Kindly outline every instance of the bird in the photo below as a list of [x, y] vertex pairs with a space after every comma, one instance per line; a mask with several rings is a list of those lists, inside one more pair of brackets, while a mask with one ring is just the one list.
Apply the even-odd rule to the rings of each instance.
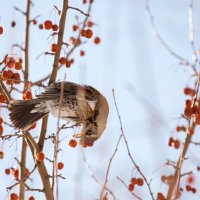
[[67, 81], [57, 82], [50, 85], [45, 88], [45, 91], [40, 94], [36, 95], [35, 99], [27, 100], [11, 100], [8, 107], [10, 111], [9, 115], [10, 119], [13, 124], [15, 128], [25, 131], [28, 129], [39, 120], [44, 117], [50, 113], [55, 117], [59, 118], [67, 122], [81, 127], [80, 133], [73, 135], [77, 138], [80, 138], [80, 143], [83, 146], [93, 146], [94, 142], [101, 136], [104, 131], [106, 127], [109, 110], [109, 106], [106, 98], [97, 90], [93, 87], [88, 85], [82, 85], [75, 83]]

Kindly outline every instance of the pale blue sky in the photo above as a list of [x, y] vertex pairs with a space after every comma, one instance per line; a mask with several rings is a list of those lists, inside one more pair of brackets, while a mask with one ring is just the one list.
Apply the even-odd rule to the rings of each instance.
[[[153, 178], [152, 185], [153, 192], [165, 191], [166, 187], [160, 184], [160, 177], [162, 173], [169, 174], [172, 169], [168, 167], [164, 167], [154, 173], [151, 173], [161, 166], [168, 159], [177, 159], [179, 151], [167, 147], [167, 140], [173, 134], [173, 129], [179, 122], [178, 118], [183, 111], [184, 97], [181, 90], [190, 81], [190, 72], [186, 67], [179, 65], [179, 61], [170, 55], [162, 46], [153, 34], [149, 17], [145, 9], [145, 0], [94, 0], [92, 12], [92, 20], [99, 25], [94, 27], [94, 34], [100, 36], [102, 41], [100, 45], [96, 46], [90, 41], [82, 47], [86, 52], [86, 56], [81, 59], [78, 55], [79, 49], [72, 55], [76, 60], [74, 65], [69, 69], [64, 69], [59, 72], [57, 80], [62, 80], [66, 72], [66, 80], [92, 85], [103, 93], [108, 99], [110, 107], [110, 113], [106, 131], [100, 139], [96, 142], [94, 147], [85, 150], [85, 154], [99, 181], [104, 181], [107, 165], [116, 145], [120, 132], [119, 123], [114, 106], [112, 95], [112, 88], [115, 88], [116, 97], [122, 120], [125, 133], [135, 160], [141, 168], [148, 179]], [[176, 52], [191, 61], [191, 50], [188, 33], [188, 12], [189, 0], [168, 1], [151, 0], [150, 6], [158, 29], [165, 42]], [[62, 174], [68, 179], [60, 181], [60, 199], [79, 200], [93, 200], [99, 198], [100, 189], [89, 175], [86, 170], [78, 148], [74, 150], [68, 147], [67, 143], [72, 133], [71, 131], [63, 131], [61, 137], [68, 136], [61, 145], [64, 154], [58, 156], [66, 164]], [[20, 50], [11, 48], [12, 43], [22, 43], [24, 31], [22, 15], [12, 9], [14, 5], [21, 8], [25, 8], [25, 1], [0, 1], [1, 24], [5, 27], [5, 34], [0, 37], [0, 59], [9, 52], [21, 55]], [[34, 59], [41, 53], [49, 48], [51, 40], [47, 40], [50, 32], [38, 30], [36, 26], [31, 26], [30, 53], [30, 80], [36, 81], [51, 70], [52, 60], [51, 56], [41, 56], [38, 60]], [[127, 190], [116, 180], [116, 176], [120, 177], [127, 183], [133, 174], [133, 167], [127, 154], [123, 141], [112, 165], [108, 185], [114, 193], [118, 199], [133, 199]], [[43, 1], [35, 0], [31, 16], [42, 15], [37, 21], [42, 22], [47, 19], [58, 20], [53, 9], [53, 5], [60, 7], [59, 1]], [[7, 178], [3, 173], [5, 167], [10, 166], [13, 162], [10, 155], [1, 161], [0, 178], [1, 176], [0, 200], [4, 199], [6, 194], [4, 187], [12, 183], [11, 178]], [[194, 11], [195, 17], [194, 26], [196, 47], [199, 47], [200, 19], [199, 13], [200, 5], [199, 0], [194, 0], [195, 7]], [[156, 121], [142, 103], [135, 98], [134, 88], [151, 104], [155, 113], [163, 123]], [[74, 21], [74, 14], [80, 14], [70, 9], [67, 18], [68, 26], [65, 31], [64, 40], [68, 40], [72, 33], [70, 28]], [[187, 164], [187, 171], [193, 170], [197, 164], [196, 153], [197, 148], [195, 146], [190, 154], [193, 164]], [[6, 142], [3, 149], [10, 154], [17, 156], [16, 143], [9, 147], [13, 142]], [[49, 135], [56, 131], [56, 118], [50, 117]], [[145, 199], [150, 199], [145, 186], [135, 192]], [[71, 6], [77, 6], [85, 11], [86, 7], [81, 5], [81, 0], [69, 1]], [[8, 27], [13, 19], [18, 23], [15, 29]], [[196, 197], [184, 194], [186, 199], [198, 199], [199, 192]], [[37, 177], [32, 186], [38, 187], [40, 181]], [[50, 154], [52, 150], [49, 143], [45, 149]], [[43, 199], [40, 194], [36, 193], [35, 197]], [[33, 131], [34, 136], [38, 134], [39, 129]], [[38, 93], [37, 89], [33, 89], [33, 93]], [[29, 165], [33, 164], [30, 160]]]

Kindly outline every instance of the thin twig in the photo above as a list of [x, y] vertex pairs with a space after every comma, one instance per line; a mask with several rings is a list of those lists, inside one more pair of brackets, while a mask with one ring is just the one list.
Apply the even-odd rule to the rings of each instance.
[[13, 44], [12, 47], [18, 47], [21, 51], [25, 51], [25, 50], [21, 45], [17, 44]]
[[27, 14], [22, 10], [17, 7], [14, 6], [13, 8], [17, 11], [21, 12], [24, 16], [25, 15]]
[[100, 200], [102, 200], [103, 196], [106, 186], [108, 179], [108, 177], [110, 170], [111, 165], [114, 158], [118, 150], [119, 145], [121, 140], [123, 136], [122, 133], [121, 133], [117, 142], [117, 144], [111, 157], [110, 157], [107, 169], [105, 178], [104, 183], [102, 187], [102, 189], [100, 195]]
[[[79, 45], [79, 44], [80, 43], [76, 42], [74, 45], [69, 51], [66, 56], [67, 61], [71, 55], [74, 51]], [[47, 80], [51, 77], [51, 74], [48, 74], [48, 75], [41, 79], [35, 82], [33, 82], [33, 85], [36, 85], [41, 83]], [[84, 29], [86, 25], [86, 21], [88, 20], [88, 16], [87, 15], [86, 17], [81, 28], [82, 29]], [[92, 3], [89, 3], [89, 6], [87, 12], [88, 15], [90, 14], [92, 6]], [[77, 40], [75, 41], [79, 41], [81, 36], [80, 33], [79, 33], [76, 39]], [[59, 65], [61, 66], [58, 66], [58, 70], [60, 70], [63, 65]]]
[[188, 13], [189, 27], [189, 39], [193, 52], [192, 58], [193, 62], [193, 66], [195, 67], [195, 64], [196, 66], [198, 60], [197, 57], [197, 52], [195, 47], [194, 38], [194, 30], [193, 15], [193, 0], [189, 0], [191, 1], [188, 9]]
[[[55, 82], [57, 74], [59, 61], [61, 50], [63, 39], [65, 23], [66, 21], [67, 11], [66, 7], [68, 6], [68, 0], [63, 0], [62, 11], [59, 24], [59, 32], [57, 42], [58, 46], [58, 50], [55, 55], [54, 60], [53, 66], [52, 67], [52, 71], [50, 77], [49, 84]], [[48, 121], [48, 115], [47, 115], [43, 118], [42, 122], [42, 126], [38, 142], [39, 147], [42, 149], [43, 147], [44, 142], [45, 138], [47, 125]], [[38, 83], [42, 83], [40, 82], [36, 82], [36, 84]], [[48, 76], [47, 80], [49, 78]]]
[[68, 9], [72, 9], [75, 10], [88, 17], [91, 16], [87, 13], [86, 13], [79, 9], [75, 7], [69, 6], [68, 5]]
[[[24, 70], [24, 74], [23, 72], [24, 77], [24, 81], [28, 81], [29, 71], [29, 40], [30, 26], [29, 22], [30, 16], [30, 12], [31, 0], [27, 0], [26, 3], [25, 23], [25, 36], [24, 40], [25, 44], [24, 50], [22, 47], [22, 49], [24, 52], [24, 65], [25, 63]], [[26, 156], [27, 147], [26, 140], [22, 137], [21, 141], [20, 158], [19, 178], [21, 181], [20, 180], [19, 191], [19, 196], [20, 200], [24, 200], [25, 198], [25, 187], [23, 183], [25, 183], [24, 180], [25, 176]], [[24, 91], [26, 87], [26, 84], [24, 84]]]
[[146, 177], [143, 173], [140, 168], [136, 163], [133, 158], [128, 145], [128, 141], [127, 140], [123, 129], [121, 117], [119, 113], [118, 107], [116, 101], [114, 90], [113, 88], [112, 93], [113, 91], [113, 97], [115, 106], [119, 120], [120, 124], [120, 128], [122, 135], [123, 138], [125, 143], [128, 154], [128, 155], [130, 158], [133, 164], [137, 170], [144, 180], [144, 181], [146, 184], [148, 188], [150, 195], [152, 199], [153, 200], [154, 200], [153, 193], [150, 186], [150, 182], [148, 182]]
[[190, 64], [186, 59], [179, 55], [170, 48], [172, 47], [169, 47], [169, 46], [164, 40], [161, 36], [156, 26], [154, 17], [153, 16], [150, 9], [149, 4], [149, 0], [146, 0], [146, 9], [150, 19], [151, 25], [156, 37], [158, 40], [167, 51], [173, 56], [177, 59], [180, 60], [180, 63], [187, 66], [191, 68], [194, 73], [197, 74], [197, 73], [193, 65]]
[[[123, 184], [121, 185], [125, 185], [124, 186], [128, 191], [128, 186], [126, 184], [121, 178], [117, 176], [117, 178], [116, 176], [117, 180], [118, 180]], [[142, 198], [141, 198], [133, 192], [131, 191], [129, 191], [133, 197], [134, 196], [136, 199], [142, 200]]]
[[[50, 180], [46, 177], [48, 177], [48, 173], [46, 168], [44, 164], [44, 162], [40, 162], [36, 161], [37, 168], [41, 178], [44, 189], [45, 188], [44, 192], [45, 196], [46, 199], [50, 200], [54, 200], [54, 199], [53, 193], [51, 189]], [[29, 145], [33, 158], [34, 160], [35, 158], [36, 153], [40, 151], [40, 149], [36, 142], [32, 136], [28, 131], [22, 133], [27, 137], [27, 144]]]
[[[82, 149], [82, 154], [84, 163], [92, 179], [96, 182], [98, 186], [102, 188], [102, 185], [97, 178], [94, 173], [85, 156], [85, 154], [83, 150]], [[107, 190], [109, 194], [110, 192], [110, 194], [114, 200], [118, 200], [117, 199], [112, 191], [106, 186], [105, 188], [106, 192]]]
[[54, 190], [54, 182], [56, 185], [56, 200], [58, 200], [58, 185], [57, 172], [58, 174], [57, 167], [57, 156], [59, 145], [59, 135], [61, 128], [60, 130], [60, 125], [61, 109], [64, 96], [64, 81], [66, 76], [65, 76], [63, 81], [61, 83], [61, 87], [59, 103], [58, 119], [57, 122], [57, 129], [54, 140], [54, 149], [53, 162], [52, 177], [53, 177], [52, 184], [52, 190]]

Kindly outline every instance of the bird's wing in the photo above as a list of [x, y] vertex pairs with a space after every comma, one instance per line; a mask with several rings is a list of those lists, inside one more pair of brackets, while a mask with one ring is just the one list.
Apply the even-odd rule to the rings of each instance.
[[63, 89], [64, 93], [63, 95], [65, 98], [81, 100], [87, 101], [87, 102], [90, 107], [92, 111], [94, 111], [98, 103], [99, 92], [97, 90], [90, 86], [86, 85], [80, 85], [75, 83], [69, 82], [58, 82], [48, 86], [45, 90], [45, 91], [38, 95], [36, 95], [38, 99], [45, 100], [43, 101], [51, 100], [55, 100], [61, 97], [61, 88], [64, 87]]

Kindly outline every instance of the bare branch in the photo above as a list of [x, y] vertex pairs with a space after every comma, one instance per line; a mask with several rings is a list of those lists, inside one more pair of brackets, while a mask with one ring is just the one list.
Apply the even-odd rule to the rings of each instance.
[[[98, 186], [102, 188], [102, 184], [99, 182], [94, 173], [92, 170], [91, 166], [88, 164], [90, 163], [88, 163], [83, 150], [82, 149], [82, 154], [84, 163], [92, 179], [96, 182]], [[106, 186], [105, 185], [105, 190], [108, 191], [114, 200], [118, 200], [117, 199], [112, 191]]]
[[69, 6], [68, 5], [68, 9], [72, 9], [75, 10], [88, 17], [91, 16], [87, 13], [86, 13], [79, 9], [75, 7]]
[[17, 44], [13, 44], [12, 47], [17, 47], [23, 51], [25, 51], [25, 50], [21, 45]]
[[107, 169], [104, 183], [102, 187], [102, 189], [100, 195], [100, 200], [102, 200], [103, 196], [106, 186], [108, 179], [108, 177], [110, 170], [111, 165], [114, 158], [118, 150], [118, 147], [122, 138], [122, 134], [121, 133], [117, 142], [117, 144], [112, 155], [109, 160], [109, 163]]
[[22, 10], [17, 7], [14, 6], [13, 8], [17, 11], [19, 11], [21, 13], [26, 16], [26, 13]]
[[193, 52], [192, 58], [193, 62], [194, 67], [196, 65], [198, 60], [197, 55], [197, 53], [194, 42], [194, 29], [193, 14], [193, 0], [189, 0], [191, 1], [190, 4], [188, 11], [189, 28], [189, 39]]
[[167, 51], [173, 56], [180, 61], [180, 63], [187, 66], [191, 68], [194, 73], [197, 74], [196, 70], [193, 65], [190, 64], [189, 61], [184, 58], [176, 53], [177, 52], [174, 52], [164, 40], [161, 36], [156, 26], [154, 17], [153, 16], [150, 9], [149, 4], [149, 0], [146, 0], [146, 9], [148, 14], [150, 18], [151, 23], [153, 31], [154, 31], [155, 35], [158, 40]]
[[[117, 176], [117, 178], [116, 176], [117, 180], [118, 180], [123, 184], [121, 185], [125, 185], [124, 186], [128, 191], [128, 186], [126, 184], [121, 178]], [[133, 192], [131, 191], [129, 191], [133, 197], [134, 196], [136, 199], [143, 200]]]
[[121, 134], [124, 140], [128, 154], [128, 155], [130, 158], [133, 164], [136, 168], [137, 170], [144, 180], [147, 186], [150, 193], [150, 195], [152, 199], [153, 200], [154, 200], [153, 193], [151, 190], [150, 185], [150, 184], [147, 180], [145, 176], [138, 165], [137, 165], [132, 156], [130, 152], [129, 145], [128, 147], [128, 142], [125, 135], [122, 124], [121, 117], [119, 113], [118, 107], [116, 101], [115, 96], [114, 89], [112, 91], [113, 93], [113, 97], [115, 106], [117, 113], [119, 119], [120, 125]]
[[[78, 46], [79, 46], [78, 42], [76, 42], [74, 46], [70, 49], [66, 56], [67, 61], [71, 55]], [[41, 83], [47, 80], [51, 77], [51, 74], [48, 75], [41, 79], [33, 83], [35, 85], [36, 83], [36, 85]], [[92, 3], [89, 3], [89, 5], [87, 13], [89, 16], [90, 11], [91, 13]], [[86, 17], [81, 28], [82, 29], [84, 29], [86, 25], [85, 26], [87, 19], [88, 21], [88, 16], [86, 16]], [[80, 33], [79, 33], [76, 39], [76, 41], [80, 40], [80, 35], [81, 37]], [[58, 68], [58, 70], [61, 69], [62, 65], [59, 65], [61, 66], [58, 66], [57, 70]]]

